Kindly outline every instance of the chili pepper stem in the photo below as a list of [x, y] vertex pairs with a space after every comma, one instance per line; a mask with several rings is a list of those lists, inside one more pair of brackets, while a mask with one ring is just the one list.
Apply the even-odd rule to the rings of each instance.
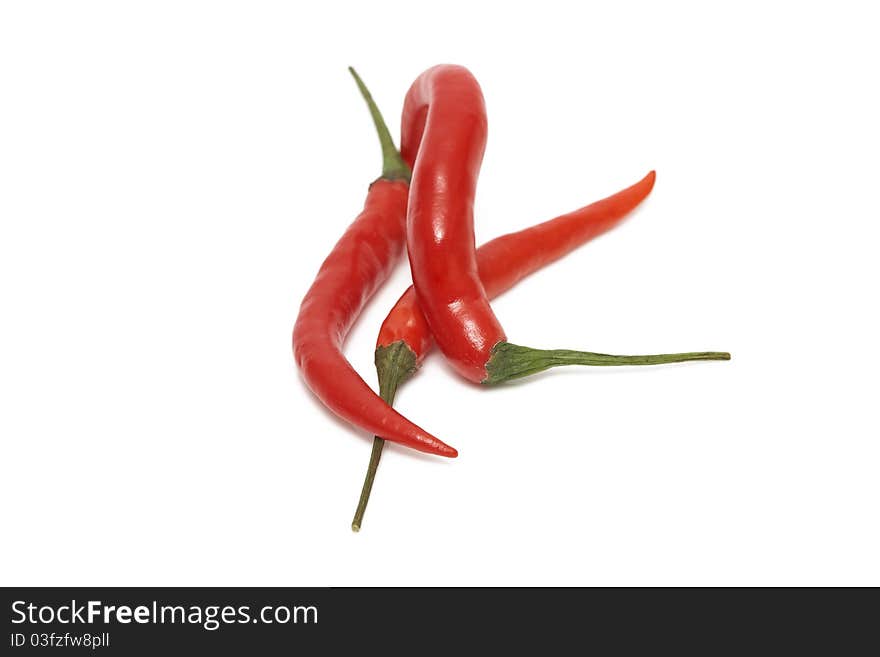
[[378, 436], [374, 436], [369, 464], [356, 510], [351, 525], [352, 532], [359, 532], [363, 521], [363, 517], [368, 503], [384, 446], [385, 440]]
[[613, 355], [591, 352], [567, 350], [543, 350], [520, 346], [505, 342], [500, 342], [493, 348], [491, 356], [486, 366], [487, 377], [480, 383], [487, 385], [495, 385], [518, 378], [526, 377], [553, 367], [569, 365], [604, 366], [638, 366], [709, 360], [730, 360], [730, 354], [726, 352], [696, 352], [648, 355]]
[[382, 116], [367, 87], [353, 67], [347, 67], [353, 77], [368, 107], [376, 128], [381, 146], [383, 161], [383, 170], [381, 178], [388, 180], [395, 180], [400, 179], [410, 182], [411, 178], [411, 170], [401, 156], [394, 144], [393, 139]]
[[[399, 340], [387, 346], [378, 346], [375, 351], [375, 364], [378, 376], [380, 397], [388, 404], [392, 405], [399, 386], [414, 374], [417, 368], [417, 362], [416, 355], [403, 340]], [[351, 525], [353, 532], [360, 531], [364, 515], [370, 496], [384, 446], [385, 440], [378, 436], [374, 436], [370, 460], [357, 507]]]

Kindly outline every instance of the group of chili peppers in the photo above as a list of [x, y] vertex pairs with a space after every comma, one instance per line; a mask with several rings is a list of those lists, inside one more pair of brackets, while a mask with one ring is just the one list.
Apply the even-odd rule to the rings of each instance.
[[[441, 456], [456, 457], [458, 452], [391, 408], [398, 386], [413, 375], [435, 342], [458, 374], [477, 384], [495, 385], [561, 365], [646, 365], [701, 360], [730, 360], [726, 351], [626, 356], [567, 350], [541, 350], [511, 344], [488, 302], [530, 274], [616, 225], [650, 193], [656, 176], [653, 171], [636, 184], [595, 203], [524, 230], [499, 237], [476, 249], [474, 240], [473, 203], [487, 136], [487, 119], [482, 91], [473, 75], [462, 66], [442, 65], [425, 70], [411, 85], [404, 102], [399, 153], [372, 96], [354, 69], [350, 70], [368, 106], [379, 136], [383, 158], [383, 173], [369, 188], [364, 208], [326, 258], [303, 301], [293, 332], [294, 357], [310, 390], [335, 414], [375, 435], [368, 471], [351, 528], [359, 531], [385, 440]], [[341, 352], [345, 337], [365, 305], [390, 274], [405, 245], [414, 284], [401, 296], [380, 327], [375, 354], [379, 395], [361, 378]]]

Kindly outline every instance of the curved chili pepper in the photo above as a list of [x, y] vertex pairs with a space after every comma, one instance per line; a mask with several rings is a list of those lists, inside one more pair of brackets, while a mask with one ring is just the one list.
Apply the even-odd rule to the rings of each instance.
[[[583, 244], [615, 227], [648, 196], [655, 183], [655, 171], [651, 172], [639, 182], [611, 196], [574, 211], [517, 232], [498, 237], [481, 246], [477, 251], [479, 274], [488, 297], [493, 298], [507, 291], [522, 279], [564, 256]], [[375, 363], [378, 376], [380, 396], [391, 405], [398, 387], [415, 372], [433, 345], [433, 337], [418, 303], [414, 288], [410, 286], [387, 315], [379, 331], [375, 353]], [[384, 445], [384, 439], [375, 436], [370, 461], [352, 527], [356, 532], [360, 529]]]
[[511, 344], [493, 311], [479, 275], [473, 228], [473, 200], [486, 140], [487, 124], [482, 92], [470, 72], [459, 66], [442, 65], [431, 68], [416, 79], [406, 97], [403, 113], [401, 152], [407, 161], [413, 161], [407, 221], [407, 246], [416, 296], [438, 346], [456, 371], [470, 381], [486, 384], [496, 384], [562, 365], [647, 365], [698, 360], [729, 360], [727, 352], [705, 352], [632, 356], [622, 356], [567, 350], [540, 350]]
[[342, 345], [351, 327], [366, 303], [388, 276], [403, 247], [409, 175], [409, 168], [396, 151], [386, 126], [368, 91], [354, 71], [350, 69], [369, 107], [380, 138], [383, 155], [383, 174], [370, 186], [363, 210], [340, 239], [322, 265], [314, 282], [304, 298], [293, 331], [293, 348], [296, 361], [309, 388], [331, 410], [344, 419], [370, 432], [419, 450], [447, 457], [457, 457], [457, 451], [403, 417], [376, 395], [357, 373], [342, 353]]

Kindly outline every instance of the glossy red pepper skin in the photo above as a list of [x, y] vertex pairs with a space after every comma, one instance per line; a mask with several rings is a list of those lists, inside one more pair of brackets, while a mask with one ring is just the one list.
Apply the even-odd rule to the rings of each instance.
[[335, 246], [322, 265], [314, 282], [303, 300], [293, 332], [293, 348], [296, 361], [309, 388], [326, 406], [340, 417], [369, 432], [418, 450], [447, 457], [457, 456], [457, 451], [403, 417], [379, 397], [356, 372], [342, 353], [342, 345], [352, 325], [369, 299], [387, 278], [403, 247], [408, 188], [406, 181], [378, 179], [370, 188], [363, 210]]
[[[488, 242], [477, 250], [478, 270], [486, 295], [491, 299], [508, 290], [525, 277], [566, 255], [586, 242], [616, 226], [649, 195], [654, 185], [656, 174], [652, 171], [639, 182], [611, 196], [574, 211], [520, 231], [502, 236]], [[377, 347], [386, 347], [398, 341], [404, 342], [415, 355], [417, 365], [430, 350], [434, 342], [428, 323], [420, 307], [414, 288], [411, 286], [399, 299], [382, 324], [377, 340]]]
[[409, 199], [406, 240], [416, 297], [437, 344], [452, 366], [465, 378], [478, 383], [487, 379], [486, 365], [496, 344], [506, 341], [506, 336], [489, 303], [478, 269], [473, 228], [473, 204], [478, 176], [487, 138], [487, 120], [484, 100], [478, 83], [468, 70], [459, 66], [441, 65], [429, 69], [417, 78], [407, 93], [402, 116], [401, 155], [413, 168]]

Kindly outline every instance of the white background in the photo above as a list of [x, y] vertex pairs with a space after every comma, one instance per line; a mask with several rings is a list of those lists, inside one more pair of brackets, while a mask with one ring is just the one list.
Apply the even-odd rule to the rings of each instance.
[[[0, 11], [0, 418], [0, 580], [3, 584], [182, 585], [613, 585], [880, 584], [877, 303], [878, 163], [877, 34], [868, 3], [661, 3], [447, 3], [4, 2]], [[345, 66], [357, 66], [397, 135], [402, 97], [420, 71], [441, 61], [465, 64], [482, 83], [491, 130], [477, 198], [478, 242], [588, 204], [658, 170], [656, 191], [625, 225], [530, 279], [494, 304], [512, 342], [623, 353], [720, 349], [732, 351], [733, 361], [610, 371], [565, 370], [491, 392], [460, 382], [435, 354], [399, 396], [399, 409], [462, 452], [454, 462], [387, 448], [361, 534], [348, 529], [369, 454], [369, 436], [333, 419], [307, 391], [293, 364], [289, 340], [298, 305], [325, 255], [357, 212], [381, 164], [374, 130]], [[375, 331], [410, 277], [403, 264], [361, 318], [347, 345], [347, 355], [372, 385]]]

